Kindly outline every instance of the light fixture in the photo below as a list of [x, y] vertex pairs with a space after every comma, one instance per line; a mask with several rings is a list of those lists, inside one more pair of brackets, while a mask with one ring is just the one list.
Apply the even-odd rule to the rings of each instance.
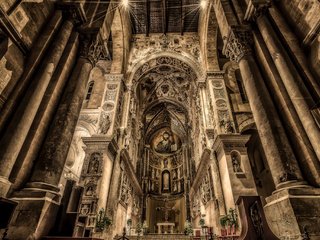
[[129, 4], [129, 0], [122, 0], [122, 3], [121, 3], [124, 8], [127, 8]]
[[204, 9], [207, 7], [207, 0], [200, 0], [200, 6], [203, 10]]

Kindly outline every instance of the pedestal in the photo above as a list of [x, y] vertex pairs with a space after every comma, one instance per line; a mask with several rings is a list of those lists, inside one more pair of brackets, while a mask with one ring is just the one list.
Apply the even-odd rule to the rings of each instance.
[[25, 189], [12, 198], [11, 199], [19, 202], [19, 203], [13, 215], [11, 223], [9, 227], [8, 236], [9, 239], [39, 239], [43, 236], [47, 234], [54, 225], [59, 206], [59, 195], [49, 192], [40, 191], [35, 189]]
[[277, 237], [281, 238], [299, 239], [306, 231], [309, 235], [311, 239], [320, 239], [320, 189], [308, 188], [292, 188], [290, 189], [284, 189], [274, 192], [270, 197], [266, 198], [267, 204], [264, 206], [265, 214], [267, 220], [270, 228]]

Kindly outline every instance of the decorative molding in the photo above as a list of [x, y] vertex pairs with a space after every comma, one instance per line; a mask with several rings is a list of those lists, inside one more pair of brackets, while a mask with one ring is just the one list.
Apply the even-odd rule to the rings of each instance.
[[253, 21], [262, 14], [270, 7], [271, 7], [271, 0], [250, 0], [248, 3], [244, 18], [244, 20], [248, 21], [253, 20]]
[[81, 43], [80, 48], [80, 57], [87, 59], [92, 65], [94, 67], [99, 60], [103, 60], [107, 59], [107, 53], [104, 45], [99, 38], [99, 36], [87, 35], [84, 34], [80, 35], [81, 40], [80, 43]]
[[175, 34], [166, 34], [168, 35], [160, 34], [153, 34], [152, 36], [146, 37], [143, 35], [137, 35], [133, 37], [133, 41], [131, 54], [130, 61], [130, 65], [134, 65], [149, 55], [164, 51], [172, 52], [176, 54], [188, 55], [195, 59], [196, 61], [201, 62], [200, 48], [199, 37], [195, 34], [187, 34], [183, 36]]
[[253, 41], [252, 37], [252, 33], [250, 29], [243, 28], [239, 27], [231, 27], [223, 49], [223, 54], [227, 56], [232, 61], [239, 63], [240, 60], [245, 56], [249, 54], [251, 54], [252, 50], [251, 48]]
[[223, 152], [224, 150], [225, 154], [230, 154], [233, 150], [237, 150], [241, 153], [246, 153], [246, 146], [245, 144], [249, 141], [250, 137], [250, 135], [245, 135], [235, 134], [229, 135], [231, 134], [221, 134], [219, 135], [218, 135], [213, 144], [212, 149], [218, 153], [216, 154], [220, 154], [222, 150]]

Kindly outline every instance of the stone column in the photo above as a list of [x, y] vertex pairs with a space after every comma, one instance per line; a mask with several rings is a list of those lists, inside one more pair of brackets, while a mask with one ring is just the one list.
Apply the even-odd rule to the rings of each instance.
[[219, 134], [223, 134], [234, 133], [235, 131], [230, 104], [228, 99], [228, 95], [224, 79], [224, 72], [212, 72], [207, 74], [207, 83], [209, 87], [210, 96], [214, 111], [215, 131]]
[[11, 178], [15, 179], [13, 187], [15, 189], [21, 188], [27, 177], [30, 173], [33, 163], [41, 147], [41, 144], [45, 137], [45, 134], [50, 126], [50, 122], [54, 116], [55, 110], [63, 93], [63, 90], [74, 65], [75, 64], [78, 47], [78, 33], [74, 31], [59, 63], [57, 70], [54, 74], [39, 108], [38, 112], [36, 115], [33, 123], [17, 160], [18, 166], [17, 174], [14, 167], [13, 172], [15, 176], [13, 178], [11, 172]]
[[28, 133], [47, 88], [58, 65], [60, 59], [66, 46], [73, 28], [73, 22], [67, 19], [63, 24], [56, 39], [53, 44], [50, 53], [43, 62], [42, 67], [36, 77], [37, 80], [33, 82], [29, 89], [28, 95], [26, 98], [26, 103], [21, 105], [17, 112], [22, 115], [16, 116], [19, 121], [17, 125], [9, 127], [1, 142], [2, 150], [0, 154], [1, 158], [0, 169], [0, 195], [5, 196], [11, 184], [8, 180], [9, 176]]
[[31, 80], [31, 76], [34, 74], [41, 62], [41, 61], [45, 61], [44, 56], [52, 43], [52, 41], [55, 37], [63, 20], [62, 15], [62, 11], [57, 10], [46, 26], [45, 30], [42, 32], [30, 52], [30, 55], [26, 61], [26, 66], [25, 66], [23, 74], [14, 88], [11, 93], [9, 97], [5, 102], [1, 109], [0, 128], [0, 132], [5, 132], [5, 127], [8, 122], [10, 116], [12, 115], [15, 108], [18, 104], [18, 100], [25, 91], [29, 85]]
[[305, 178], [311, 185], [315, 186], [319, 186], [320, 182], [320, 164], [303, 127], [289, 97], [268, 51], [260, 35], [254, 33], [254, 39], [257, 55], [265, 71], [268, 76], [267, 81], [270, 90], [274, 93], [273, 96], [274, 100], [278, 103], [278, 109], [281, 109], [280, 113], [286, 123], [285, 127], [287, 128], [288, 135], [291, 138], [294, 149], [297, 149], [296, 153], [302, 170]]
[[84, 98], [90, 73], [99, 56], [101, 49], [97, 40], [95, 39], [82, 39], [83, 43], [80, 53], [80, 57], [77, 61], [76, 65], [68, 82], [63, 96], [48, 134], [44, 144], [43, 145], [37, 161], [35, 165], [34, 170], [27, 187], [60, 191], [57, 187], [59, 183], [73, 135]]
[[[247, 153], [246, 143], [247, 143], [250, 137], [249, 135], [240, 135], [236, 134], [230, 135], [223, 134], [218, 136], [215, 140], [213, 145], [213, 149], [217, 155], [217, 159], [214, 160], [217, 162], [222, 183], [222, 187], [225, 203], [226, 209], [235, 208], [235, 202], [239, 196], [254, 196], [258, 195], [255, 185], [254, 178]], [[234, 158], [236, 158], [237, 163], [235, 166]]]
[[317, 155], [318, 159], [320, 159], [320, 150], [319, 146], [320, 140], [320, 130], [315, 121], [312, 115], [309, 107], [307, 101], [312, 102], [311, 97], [309, 93], [304, 93], [303, 90], [305, 87], [300, 77], [292, 65], [290, 61], [287, 57], [282, 47], [280, 42], [277, 38], [276, 34], [266, 16], [263, 14], [258, 17], [256, 21], [257, 25], [266, 44], [285, 87], [302, 124]]
[[238, 62], [244, 85], [249, 101], [252, 112], [261, 140], [271, 172], [275, 185], [277, 189], [294, 185], [296, 185], [303, 180], [302, 175], [297, 162], [277, 113], [259, 70], [251, 51], [252, 37], [250, 30], [241, 28], [230, 28], [230, 31], [224, 47], [224, 53], [232, 60]]
[[217, 152], [213, 151], [213, 154], [210, 166], [211, 167], [211, 171], [213, 178], [214, 191], [214, 195], [215, 195], [219, 204], [219, 215], [221, 216], [226, 215], [227, 212], [226, 209], [224, 196], [222, 188], [222, 184], [221, 179], [219, 165], [218, 156]]
[[[20, 236], [29, 236], [38, 239], [47, 233], [51, 228], [58, 209], [60, 197], [58, 186], [72, 139], [85, 94], [87, 83], [91, 69], [99, 57], [102, 50], [97, 40], [92, 38], [82, 40], [83, 45], [80, 52], [80, 56], [76, 64], [70, 77], [52, 123], [37, 160], [34, 166], [31, 177], [25, 188], [18, 192], [13, 192], [13, 199], [20, 202], [14, 214], [11, 226], [9, 232], [9, 237], [13, 239], [19, 239]], [[21, 212], [29, 216], [28, 221], [25, 220], [25, 216]]]

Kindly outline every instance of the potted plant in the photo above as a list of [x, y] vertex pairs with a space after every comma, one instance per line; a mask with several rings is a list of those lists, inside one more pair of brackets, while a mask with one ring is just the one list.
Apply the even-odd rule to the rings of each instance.
[[141, 222], [139, 221], [136, 226], [136, 231], [138, 235], [139, 237], [143, 229], [143, 226]]
[[99, 210], [99, 212], [96, 217], [96, 225], [95, 225], [97, 232], [102, 232], [108, 227], [112, 224], [112, 223], [111, 219], [107, 217], [104, 209], [103, 208]]
[[185, 226], [185, 230], [184, 231], [185, 235], [189, 235], [189, 236], [193, 234], [193, 227], [191, 222], [187, 220], [186, 219]]
[[231, 236], [232, 235], [236, 234], [236, 230], [238, 227], [238, 223], [237, 214], [235, 209], [230, 208], [229, 211], [229, 215], [228, 213], [229, 218], [230, 232]]
[[205, 226], [205, 219], [201, 218], [199, 221], [199, 225], [202, 227]]
[[[229, 214], [226, 215], [221, 218], [220, 219], [220, 225], [222, 226], [221, 233], [222, 236], [231, 235], [232, 235], [236, 234], [236, 230], [238, 226], [238, 223], [236, 211], [235, 209], [230, 208], [229, 210]], [[226, 228], [227, 226], [227, 230]]]
[[131, 233], [132, 219], [128, 219], [127, 221], [128, 231], [128, 235], [132, 234]]
[[225, 217], [224, 215], [221, 219], [220, 217], [220, 225], [222, 226], [221, 231], [221, 236], [225, 236], [227, 235], [227, 231], [226, 227], [228, 226], [229, 219], [227, 214]]

